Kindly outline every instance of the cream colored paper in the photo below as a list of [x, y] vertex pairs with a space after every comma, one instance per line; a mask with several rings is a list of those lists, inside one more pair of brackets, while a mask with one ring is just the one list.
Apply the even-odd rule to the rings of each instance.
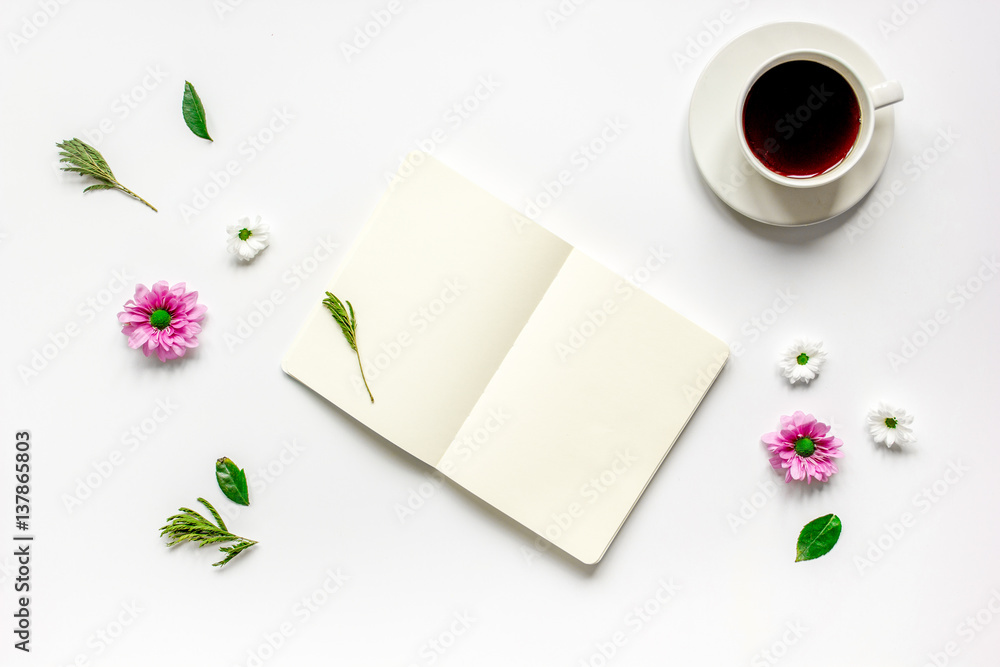
[[316, 306], [284, 359], [284, 370], [389, 440], [436, 468], [481, 498], [585, 563], [598, 562], [726, 360], [728, 346], [428, 156], [413, 154], [423, 164], [400, 178], [384, 197], [328, 290], [353, 303], [358, 316], [358, 343], [376, 402], [370, 403], [357, 370], [357, 360], [328, 311]]
[[428, 156], [408, 175], [400, 177], [385, 195], [327, 290], [353, 305], [357, 318], [357, 342], [375, 400], [372, 405], [362, 383], [356, 356], [318, 294], [316, 304], [282, 363], [283, 369], [370, 428], [427, 463], [437, 463], [571, 250], [570, 245], [512, 211], [509, 207]]
[[574, 249], [437, 467], [458, 483], [585, 563], [598, 561], [700, 401], [699, 376], [714, 378], [728, 354], [728, 346], [579, 251]]

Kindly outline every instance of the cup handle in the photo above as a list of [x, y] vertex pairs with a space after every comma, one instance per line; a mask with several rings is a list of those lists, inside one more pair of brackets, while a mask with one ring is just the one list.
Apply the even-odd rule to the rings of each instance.
[[877, 109], [894, 104], [903, 100], [904, 96], [902, 88], [898, 81], [888, 81], [870, 88], [869, 90], [875, 109]]

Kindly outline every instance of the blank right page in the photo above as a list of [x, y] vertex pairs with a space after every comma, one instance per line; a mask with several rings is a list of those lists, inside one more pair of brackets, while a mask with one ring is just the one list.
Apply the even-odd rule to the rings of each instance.
[[595, 564], [601, 557], [726, 360], [729, 346], [574, 248], [437, 467], [455, 481], [581, 561]]

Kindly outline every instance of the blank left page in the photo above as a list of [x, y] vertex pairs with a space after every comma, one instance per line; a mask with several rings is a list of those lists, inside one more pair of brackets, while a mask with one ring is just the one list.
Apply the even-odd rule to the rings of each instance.
[[321, 304], [324, 294], [317, 292], [314, 307], [284, 359], [282, 369], [349, 414], [411, 454], [432, 465], [441, 458], [572, 249], [569, 244], [521, 216], [504, 203], [427, 155], [415, 154], [424, 161], [390, 187], [327, 289], [354, 306], [357, 319], [357, 345], [375, 401], [371, 403], [361, 379], [358, 360], [330, 313]]

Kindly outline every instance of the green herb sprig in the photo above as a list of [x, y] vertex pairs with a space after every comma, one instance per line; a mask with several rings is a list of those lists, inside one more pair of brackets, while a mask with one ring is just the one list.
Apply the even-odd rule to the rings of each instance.
[[124, 186], [117, 180], [108, 164], [99, 151], [77, 138], [55, 144], [60, 148], [60, 162], [68, 163], [73, 166], [61, 166], [62, 170], [92, 177], [99, 182], [84, 189], [84, 192], [106, 189], [118, 190], [141, 202], [157, 213], [157, 209], [144, 199]]
[[220, 546], [220, 551], [226, 555], [223, 559], [213, 564], [214, 568], [223, 566], [245, 550], [255, 545], [256, 541], [241, 537], [229, 532], [225, 523], [212, 504], [202, 498], [197, 499], [207, 508], [218, 525], [214, 524], [196, 511], [183, 507], [179, 509], [180, 513], [169, 517], [167, 525], [161, 528], [160, 536], [167, 536], [171, 539], [167, 547], [186, 541], [190, 541], [198, 544], [199, 548], [211, 544], [234, 543], [229, 546]]
[[339, 299], [329, 291], [326, 291], [327, 298], [322, 303], [331, 313], [336, 322], [340, 325], [345, 337], [352, 348], [356, 353], [362, 377], [372, 403], [374, 403], [374, 399], [365, 377], [361, 360], [356, 341], [356, 334], [357, 324], [353, 306], [347, 301], [347, 310]]

